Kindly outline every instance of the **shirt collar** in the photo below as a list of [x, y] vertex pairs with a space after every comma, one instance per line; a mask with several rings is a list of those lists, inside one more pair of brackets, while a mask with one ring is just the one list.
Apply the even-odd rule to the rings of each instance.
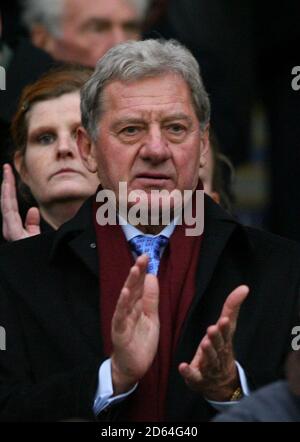
[[[149, 234], [145, 234], [141, 231], [135, 227], [128, 223], [121, 225], [121, 227], [128, 242], [135, 237], [139, 235], [147, 236], [149, 237], [153, 237], [161, 235], [165, 236], [166, 238], [170, 238], [174, 231], [176, 224], [176, 220], [172, 220], [169, 225], [166, 226], [159, 234], [155, 235]], [[119, 218], [123, 220], [123, 218], [119, 216]]]

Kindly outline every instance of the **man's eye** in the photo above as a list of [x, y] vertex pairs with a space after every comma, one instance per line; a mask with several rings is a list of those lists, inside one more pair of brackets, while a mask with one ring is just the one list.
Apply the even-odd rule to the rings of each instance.
[[46, 134], [39, 135], [37, 138], [38, 143], [43, 144], [41, 145], [46, 145], [50, 144], [54, 142], [56, 138], [54, 134], [48, 133], [44, 133]]
[[138, 134], [140, 130], [140, 128], [133, 126], [129, 126], [127, 127], [123, 129], [122, 129], [121, 133], [128, 136], [132, 136]]
[[168, 131], [172, 133], [173, 134], [181, 134], [185, 132], [185, 127], [179, 124], [173, 124], [167, 127]]

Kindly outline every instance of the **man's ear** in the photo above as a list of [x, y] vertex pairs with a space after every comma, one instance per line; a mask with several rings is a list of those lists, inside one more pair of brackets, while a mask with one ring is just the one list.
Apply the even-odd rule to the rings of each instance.
[[35, 46], [43, 50], [52, 56], [53, 56], [54, 52], [55, 44], [55, 37], [51, 34], [49, 32], [44, 26], [39, 24], [40, 25], [34, 25], [31, 30], [31, 40], [34, 46]]
[[91, 173], [96, 173], [98, 169], [97, 162], [95, 156], [95, 145], [90, 138], [85, 129], [81, 126], [77, 129], [77, 143], [80, 155], [85, 166]]
[[24, 163], [24, 154], [19, 151], [17, 151], [14, 155], [14, 161], [13, 159], [14, 165], [14, 166], [20, 177], [22, 181], [26, 184], [27, 184], [27, 172], [26, 167]]
[[209, 125], [208, 125], [202, 130], [201, 131], [200, 151], [200, 167], [204, 167], [206, 165], [207, 159], [207, 154], [210, 147], [209, 134]]

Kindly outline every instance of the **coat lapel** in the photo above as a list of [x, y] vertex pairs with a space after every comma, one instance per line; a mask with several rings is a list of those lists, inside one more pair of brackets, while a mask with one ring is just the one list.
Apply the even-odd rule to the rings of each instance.
[[239, 224], [208, 197], [205, 198], [205, 221], [203, 241], [200, 252], [200, 257], [197, 268], [196, 277], [196, 289], [195, 294], [189, 314], [192, 314], [194, 308], [199, 303], [209, 284], [213, 275], [215, 268], [224, 249], [229, 239]]

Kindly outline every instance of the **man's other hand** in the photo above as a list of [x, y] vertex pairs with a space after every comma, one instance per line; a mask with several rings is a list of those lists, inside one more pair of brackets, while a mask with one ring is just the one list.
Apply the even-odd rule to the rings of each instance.
[[217, 323], [207, 328], [206, 334], [201, 341], [195, 354], [193, 360], [189, 363], [184, 362], [179, 365], [179, 371], [186, 383], [192, 390], [197, 391], [207, 399], [220, 402], [230, 400], [234, 392], [240, 386], [238, 372], [235, 362], [233, 347], [233, 340], [240, 308], [249, 293], [249, 287], [242, 285], [233, 290], [224, 303], [222, 311]]

